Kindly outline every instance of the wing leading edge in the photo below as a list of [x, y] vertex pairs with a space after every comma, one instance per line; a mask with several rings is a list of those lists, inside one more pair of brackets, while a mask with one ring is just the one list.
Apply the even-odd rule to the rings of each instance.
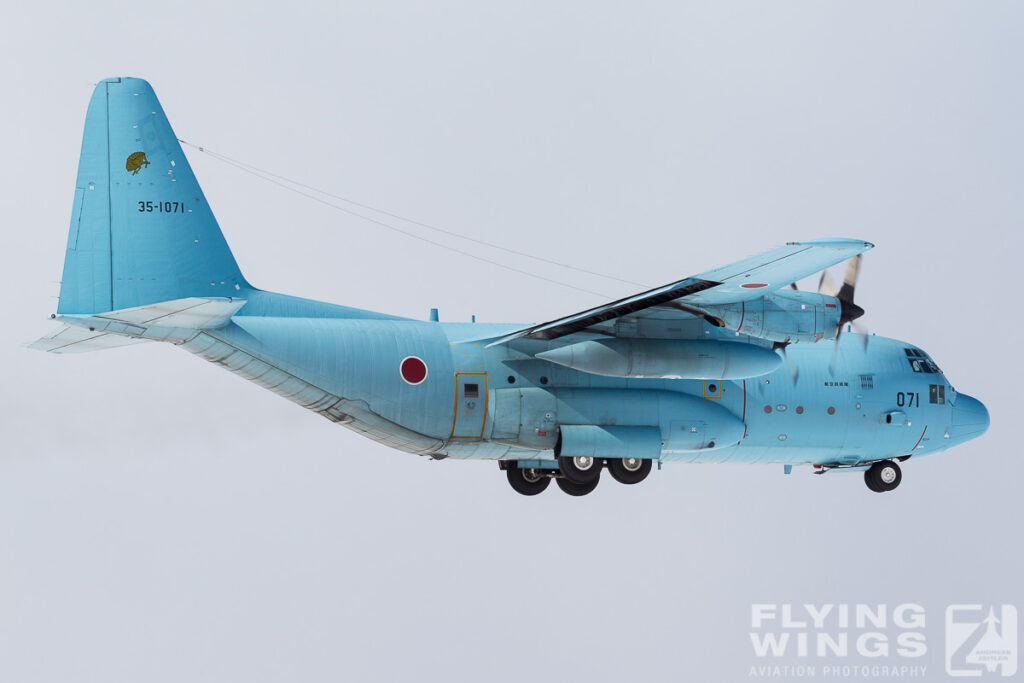
[[801, 242], [793, 242], [732, 264], [713, 269], [685, 279], [578, 313], [520, 330], [494, 341], [491, 345], [501, 344], [520, 338], [551, 340], [584, 330], [596, 324], [650, 308], [674, 302], [677, 307], [698, 307], [742, 302], [758, 299], [789, 284], [871, 249], [874, 245], [866, 241], [849, 239], [826, 239]]

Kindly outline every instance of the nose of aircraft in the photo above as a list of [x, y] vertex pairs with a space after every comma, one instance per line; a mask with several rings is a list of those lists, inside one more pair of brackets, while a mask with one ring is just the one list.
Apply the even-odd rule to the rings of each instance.
[[957, 393], [953, 407], [950, 437], [958, 441], [965, 441], [982, 435], [989, 428], [989, 415], [985, 406], [978, 400], [966, 394]]

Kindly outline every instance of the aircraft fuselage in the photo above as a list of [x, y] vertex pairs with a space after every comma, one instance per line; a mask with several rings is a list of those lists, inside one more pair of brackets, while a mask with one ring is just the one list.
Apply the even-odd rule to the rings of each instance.
[[[662, 439], [658, 460], [686, 462], [753, 462], [818, 465], [861, 462], [934, 453], [971, 438], [987, 426], [987, 414], [975, 399], [956, 392], [945, 377], [914, 345], [878, 336], [842, 335], [838, 353], [833, 353], [834, 342], [790, 346], [783, 365], [770, 374], [741, 380], [635, 379], [594, 375], [536, 358], [538, 352], [566, 345], [564, 341], [526, 340], [488, 347], [488, 340], [522, 327], [518, 325], [425, 322], [396, 319], [251, 317], [240, 314], [229, 327], [205, 334], [318, 389], [350, 406], [330, 418], [358, 429], [373, 415], [375, 438], [408, 451], [439, 457], [552, 461], [560, 428], [570, 425], [657, 427]], [[748, 339], [703, 323], [706, 335], [740, 344], [752, 343]], [[424, 373], [403, 378], [403, 360], [421, 361]], [[194, 351], [204, 343], [195, 339], [184, 346]], [[312, 408], [324, 413], [324, 400]]]

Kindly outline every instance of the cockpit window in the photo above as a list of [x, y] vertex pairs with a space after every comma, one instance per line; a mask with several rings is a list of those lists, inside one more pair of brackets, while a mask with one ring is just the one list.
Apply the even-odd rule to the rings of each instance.
[[938, 374], [941, 372], [937, 365], [921, 350], [912, 348], [905, 348], [907, 359], [913, 371], [930, 374]]

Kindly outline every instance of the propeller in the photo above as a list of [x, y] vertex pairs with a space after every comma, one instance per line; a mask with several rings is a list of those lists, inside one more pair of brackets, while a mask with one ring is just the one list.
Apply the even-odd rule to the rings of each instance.
[[830, 374], [834, 374], [840, 339], [844, 327], [848, 326], [862, 336], [865, 352], [869, 341], [869, 337], [866, 328], [854, 322], [865, 314], [865, 310], [854, 302], [855, 289], [860, 270], [862, 256], [858, 254], [848, 262], [842, 285], [837, 288], [828, 275], [827, 271], [823, 272], [818, 289], [819, 293], [837, 298], [841, 307], [840, 318], [837, 326], [834, 349], [829, 366]]
[[799, 367], [797, 363], [791, 363], [788, 357], [787, 350], [790, 343], [787, 341], [783, 342], [775, 341], [772, 346], [772, 351], [781, 351], [784, 361], [788, 366], [791, 372], [792, 380], [794, 386], [797, 384], [799, 376]]

